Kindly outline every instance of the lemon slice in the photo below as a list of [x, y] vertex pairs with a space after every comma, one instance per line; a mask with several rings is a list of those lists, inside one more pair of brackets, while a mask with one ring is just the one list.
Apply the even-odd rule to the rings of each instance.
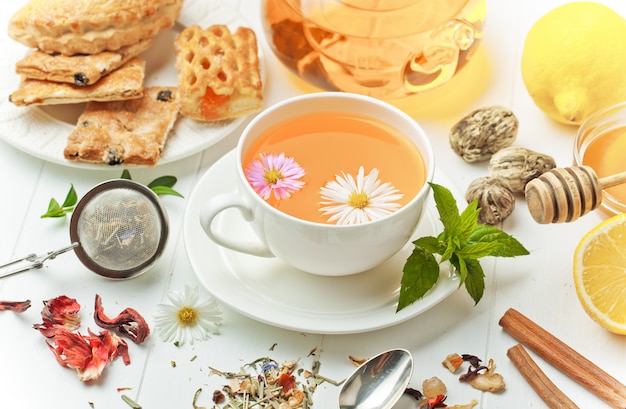
[[619, 214], [604, 221], [588, 232], [581, 240], [575, 250], [573, 271], [576, 290], [582, 306], [592, 319], [610, 331], [619, 334], [626, 334], [626, 214]]

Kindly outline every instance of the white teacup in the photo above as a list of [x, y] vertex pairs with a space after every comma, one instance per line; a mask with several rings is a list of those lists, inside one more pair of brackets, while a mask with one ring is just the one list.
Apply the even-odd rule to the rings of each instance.
[[[237, 185], [233, 192], [221, 194], [210, 199], [204, 204], [200, 214], [200, 222], [208, 237], [220, 246], [240, 252], [262, 257], [276, 257], [297, 269], [314, 274], [330, 276], [350, 275], [368, 270], [382, 263], [400, 250], [410, 239], [422, 215], [425, 202], [430, 190], [428, 183], [432, 181], [434, 174], [434, 155], [431, 143], [423, 130], [411, 117], [388, 103], [367, 96], [337, 92], [321, 92], [291, 98], [268, 108], [251, 121], [244, 130], [236, 148], [236, 163]], [[308, 221], [289, 215], [272, 206], [255, 191], [246, 178], [244, 156], [251, 143], [270, 128], [284, 120], [309, 113], [334, 111], [365, 116], [380, 121], [394, 128], [416, 146], [423, 160], [425, 181], [410, 200], [397, 210], [378, 219], [359, 224], [341, 225]], [[250, 223], [258, 239], [255, 243], [244, 242], [226, 229], [215, 229], [212, 225], [214, 218], [222, 212], [233, 208], [238, 209], [245, 220]]]

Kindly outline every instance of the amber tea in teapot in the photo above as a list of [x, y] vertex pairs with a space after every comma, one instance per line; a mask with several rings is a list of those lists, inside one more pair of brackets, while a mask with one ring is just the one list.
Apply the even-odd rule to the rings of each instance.
[[263, 23], [267, 38], [273, 51], [284, 64], [306, 81], [324, 89], [352, 92], [384, 99], [398, 98], [426, 91], [447, 81], [465, 65], [479, 43], [486, 14], [486, 0], [263, 0]]

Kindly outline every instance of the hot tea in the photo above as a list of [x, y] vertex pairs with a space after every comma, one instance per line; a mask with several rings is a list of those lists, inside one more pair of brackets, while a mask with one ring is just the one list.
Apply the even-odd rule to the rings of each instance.
[[267, 38], [273, 51], [284, 64], [305, 80], [324, 89], [347, 91], [386, 99], [403, 97], [430, 89], [447, 81], [466, 64], [480, 42], [486, 13], [486, 0], [389, 0], [381, 1], [347, 0], [263, 0], [263, 22]]
[[330, 216], [321, 210], [328, 200], [323, 198], [322, 189], [334, 181], [336, 189], [341, 183], [348, 184], [351, 176], [355, 184], [359, 178], [379, 180], [378, 190], [387, 189], [388, 197], [394, 204], [394, 209], [400, 208], [414, 198], [426, 181], [426, 168], [423, 157], [416, 146], [395, 128], [380, 121], [360, 114], [337, 112], [315, 112], [287, 119], [268, 129], [252, 143], [242, 158], [243, 166], [248, 169], [256, 161], [261, 161], [263, 157], [284, 155], [283, 162], [290, 160], [302, 171], [294, 178], [299, 184], [288, 197], [279, 199], [274, 195], [268, 195], [267, 200], [272, 206], [296, 218], [319, 223], [329, 223]]

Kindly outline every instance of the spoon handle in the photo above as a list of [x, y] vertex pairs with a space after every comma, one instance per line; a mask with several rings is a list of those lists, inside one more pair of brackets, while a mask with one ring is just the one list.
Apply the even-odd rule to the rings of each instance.
[[621, 172], [616, 174], [599, 179], [599, 182], [602, 188], [606, 188], [618, 185], [626, 182], [626, 170], [625, 172]]

